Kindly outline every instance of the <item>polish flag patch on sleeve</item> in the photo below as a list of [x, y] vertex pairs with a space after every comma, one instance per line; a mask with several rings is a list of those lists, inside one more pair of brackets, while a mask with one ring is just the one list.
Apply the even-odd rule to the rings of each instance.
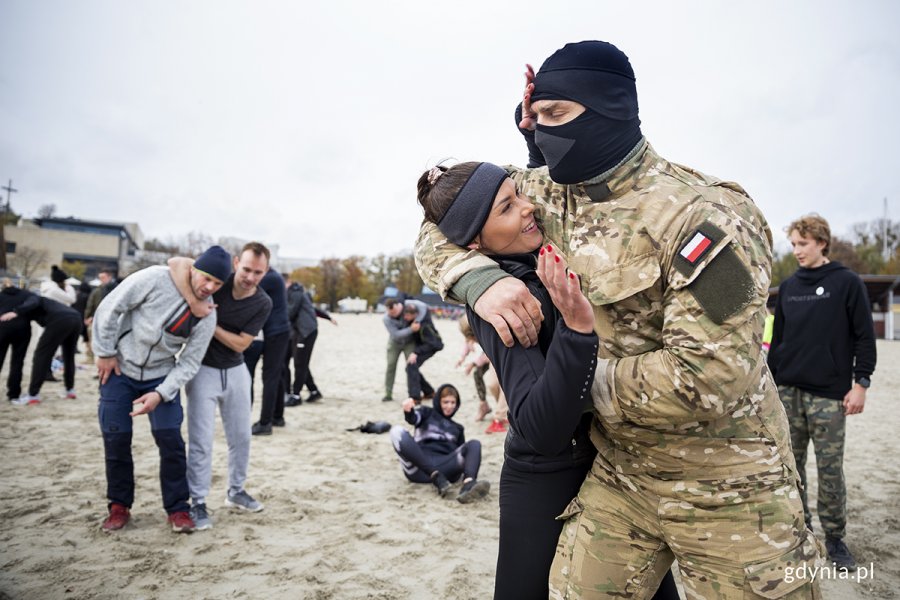
[[712, 239], [700, 231], [697, 231], [687, 244], [683, 247], [679, 254], [687, 261], [691, 264], [696, 264], [713, 245]]

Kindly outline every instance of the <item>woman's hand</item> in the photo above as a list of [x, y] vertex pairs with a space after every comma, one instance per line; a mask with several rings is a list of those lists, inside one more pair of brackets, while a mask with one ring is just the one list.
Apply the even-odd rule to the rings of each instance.
[[593, 333], [594, 319], [593, 310], [589, 302], [580, 289], [580, 279], [573, 273], [567, 272], [567, 262], [551, 244], [541, 248], [538, 260], [537, 274], [549, 293], [553, 303], [559, 311], [567, 326], [574, 331], [585, 334]]

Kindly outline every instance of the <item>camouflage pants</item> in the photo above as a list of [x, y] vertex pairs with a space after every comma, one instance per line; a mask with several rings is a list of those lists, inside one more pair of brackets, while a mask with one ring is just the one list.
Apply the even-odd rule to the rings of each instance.
[[479, 401], [486, 402], [487, 398], [486, 393], [486, 387], [484, 379], [485, 372], [490, 368], [488, 364], [479, 366], [477, 365], [473, 367], [472, 373], [475, 386]]
[[843, 538], [846, 524], [846, 489], [843, 471], [843, 462], [845, 431], [845, 416], [842, 402], [834, 399], [819, 397], [794, 387], [778, 386], [778, 390], [789, 421], [792, 447], [802, 484], [801, 495], [806, 521], [811, 528], [811, 516], [807, 500], [805, 464], [810, 440], [812, 441], [816, 457], [818, 484], [817, 511], [825, 536]]
[[798, 566], [814, 567], [824, 554], [821, 544], [805, 527], [795, 477], [781, 475], [684, 481], [660, 480], [648, 476], [617, 473], [599, 457], [577, 496], [560, 517], [566, 519], [550, 572], [550, 597], [554, 599], [580, 599], [609, 597], [642, 599], [651, 598], [676, 557], [687, 598], [820, 598], [817, 582], [792, 577]]

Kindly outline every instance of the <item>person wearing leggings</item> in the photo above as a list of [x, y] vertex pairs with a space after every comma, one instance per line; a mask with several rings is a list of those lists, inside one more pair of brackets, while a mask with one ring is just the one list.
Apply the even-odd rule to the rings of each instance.
[[460, 399], [458, 389], [448, 383], [438, 388], [432, 400], [434, 407], [416, 406], [414, 399], [408, 398], [403, 405], [405, 421], [416, 428], [413, 436], [403, 426], [397, 425], [391, 428], [390, 435], [392, 444], [399, 458], [404, 474], [409, 481], [415, 483], [432, 483], [442, 498], [448, 494], [452, 481], [463, 481], [457, 500], [461, 503], [469, 503], [486, 496], [490, 489], [490, 482], [477, 480], [481, 459], [481, 443], [477, 440], [465, 441], [464, 427], [451, 419], [459, 409]]

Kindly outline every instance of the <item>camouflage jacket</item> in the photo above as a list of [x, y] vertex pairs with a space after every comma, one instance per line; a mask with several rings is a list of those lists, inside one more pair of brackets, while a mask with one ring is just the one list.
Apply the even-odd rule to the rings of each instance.
[[[662, 159], [647, 143], [601, 183], [566, 185], [552, 183], [546, 167], [532, 170], [507, 169], [522, 193], [533, 201], [547, 241], [565, 253], [571, 269], [581, 276], [583, 289], [594, 308], [596, 331], [600, 338], [598, 367], [592, 391], [596, 415], [591, 437], [599, 451], [598, 462], [619, 474], [642, 473], [664, 479], [796, 477], [787, 421], [761, 349], [771, 266], [771, 231], [758, 208], [738, 184], [722, 181]], [[416, 258], [424, 283], [446, 296], [462, 275], [492, 265], [489, 258], [451, 244], [432, 223], [424, 223], [416, 243]]]

